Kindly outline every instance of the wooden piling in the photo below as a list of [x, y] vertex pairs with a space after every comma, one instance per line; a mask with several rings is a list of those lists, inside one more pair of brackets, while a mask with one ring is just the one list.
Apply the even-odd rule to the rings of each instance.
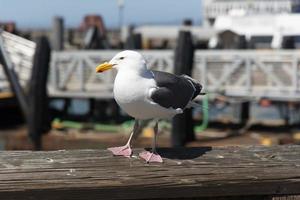
[[64, 22], [62, 17], [54, 17], [53, 21], [52, 36], [52, 49], [55, 50], [59, 51], [64, 49]]
[[50, 54], [51, 52], [49, 42], [46, 37], [42, 36], [42, 37], [37, 38], [37, 45], [33, 63], [33, 66], [31, 78], [29, 93], [28, 97], [29, 101], [29, 118], [28, 123], [29, 135], [35, 145], [35, 149], [40, 150], [41, 148], [41, 138], [42, 134], [47, 132], [50, 128], [50, 119], [48, 107], [47, 82], [48, 73], [50, 58]]
[[242, 102], [241, 105], [241, 123], [242, 125], [246, 125], [249, 120], [250, 116], [250, 102], [246, 101], [248, 102]]
[[[177, 46], [175, 50], [174, 62], [175, 68], [174, 73], [178, 75], [185, 74], [191, 76], [193, 64], [194, 50], [191, 33], [188, 31], [180, 31], [178, 39]], [[186, 142], [191, 141], [195, 139], [194, 129], [194, 124], [192, 116], [192, 110], [187, 108], [183, 114], [175, 116], [172, 123], [172, 145], [175, 147], [179, 146], [183, 146]]]
[[124, 48], [127, 49], [142, 49], [142, 35], [139, 33], [134, 33], [133, 31], [133, 27], [130, 27], [129, 35], [128, 36], [125, 43]]
[[99, 36], [98, 30], [96, 26], [93, 26], [88, 29], [87, 28], [86, 34], [84, 40], [84, 47], [82, 48], [87, 49], [99, 49], [101, 48], [101, 44]]

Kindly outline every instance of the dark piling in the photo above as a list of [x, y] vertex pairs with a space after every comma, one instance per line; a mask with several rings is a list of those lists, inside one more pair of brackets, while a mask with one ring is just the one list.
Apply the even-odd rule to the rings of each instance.
[[[185, 74], [191, 76], [193, 64], [194, 50], [194, 46], [192, 40], [192, 36], [190, 32], [184, 30], [179, 32], [179, 35], [175, 52], [174, 62], [175, 68], [174, 73], [178, 75]], [[183, 146], [187, 142], [195, 140], [194, 127], [194, 123], [192, 117], [192, 110], [187, 108], [183, 114], [175, 116], [172, 123], [172, 144], [174, 147]]]
[[47, 84], [48, 71], [49, 69], [50, 55], [51, 51], [48, 39], [43, 36], [36, 39], [37, 46], [34, 58], [33, 65], [32, 73], [29, 92], [28, 98], [29, 102], [29, 111], [28, 126], [29, 136], [32, 140], [34, 144], [35, 150], [40, 150], [42, 146], [41, 141], [41, 136], [45, 133], [50, 130], [50, 120], [48, 103]]

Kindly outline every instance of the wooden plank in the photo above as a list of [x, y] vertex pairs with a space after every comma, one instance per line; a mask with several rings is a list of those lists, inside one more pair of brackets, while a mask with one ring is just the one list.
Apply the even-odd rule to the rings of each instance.
[[[288, 199], [288, 195], [295, 197], [300, 194], [300, 146], [285, 146], [264, 147], [260, 146], [232, 147], [217, 147], [183, 148], [172, 149], [166, 148], [158, 149], [164, 160], [164, 164], [147, 164], [135, 156], [131, 158], [113, 157], [110, 152], [104, 150], [40, 151], [0, 151], [0, 199], [132, 199], [195, 198], [208, 197], [214, 199], [233, 198], [249, 196], [255, 198], [259, 196], [269, 199], [277, 196]], [[134, 149], [134, 155], [138, 154], [143, 149]]]

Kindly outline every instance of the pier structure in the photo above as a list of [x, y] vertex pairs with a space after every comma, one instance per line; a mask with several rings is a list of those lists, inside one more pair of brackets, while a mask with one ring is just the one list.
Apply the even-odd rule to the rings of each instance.
[[[203, 84], [205, 92], [212, 98], [219, 94], [234, 98], [240, 98], [252, 100], [258, 100], [262, 98], [266, 98], [278, 101], [298, 101], [300, 98], [300, 85], [299, 81], [300, 71], [300, 56], [297, 50], [217, 50], [195, 50], [193, 62], [193, 66], [192, 77], [199, 81]], [[47, 87], [50, 97], [75, 98], [87, 98], [110, 99], [114, 97], [112, 91], [115, 72], [113, 71], [108, 72], [104, 75], [99, 75], [94, 72], [97, 65], [102, 62], [110, 60], [120, 50], [73, 50], [69, 51], [52, 51], [51, 56]], [[1, 35], [3, 42], [3, 46], [7, 53], [17, 75], [21, 86], [26, 90], [31, 76], [32, 65], [36, 44], [33, 42], [3, 31]], [[174, 50], [139, 50], [145, 57], [151, 69], [159, 70], [174, 73]], [[11, 91], [10, 87], [2, 67], [0, 69], [0, 89], [1, 93], [6, 93]]]
[[[45, 94], [45, 89], [47, 87], [47, 98], [64, 99], [113, 100], [113, 84], [116, 73], [113, 70], [101, 75], [95, 73], [95, 66], [102, 62], [110, 60], [119, 50], [87, 50], [51, 51], [51, 59], [46, 63], [42, 60], [43, 55], [47, 61], [50, 54], [35, 53], [40, 47], [33, 42], [25, 40], [26, 39], [2, 31], [0, 36], [1, 38], [1, 50], [3, 55], [5, 55], [4, 70], [9, 65], [14, 81], [10, 81], [12, 87], [9, 86], [7, 77], [12, 78], [2, 71], [0, 89], [1, 93], [7, 93], [11, 94], [12, 88], [21, 92], [14, 92], [27, 119], [31, 119], [30, 114], [37, 111], [39, 106], [34, 106], [28, 100], [28, 96], [35, 96], [32, 92], [33, 87], [38, 93]], [[246, 127], [249, 127], [249, 101], [259, 102], [262, 98], [278, 103], [278, 109], [282, 109], [282, 106], [287, 106], [287, 102], [297, 103], [300, 98], [299, 78], [300, 72], [300, 67], [299, 62], [300, 56], [297, 50], [226, 50], [194, 50], [191, 63], [192, 71], [188, 73], [195, 79], [199, 81], [203, 84], [204, 92], [207, 93], [210, 100], [225, 98], [227, 102], [234, 101], [242, 106], [240, 115]], [[148, 66], [152, 69], [174, 73], [176, 73], [175, 66], [179, 66], [175, 58], [183, 54], [179, 54], [172, 50], [138, 50], [145, 56]], [[38, 65], [42, 65], [48, 72], [48, 64], [49, 68], [48, 76], [41, 79], [45, 88], [32, 78], [33, 69], [38, 70]], [[6, 98], [10, 98], [14, 95], [6, 96], [4, 94], [2, 99]], [[181, 58], [187, 62], [189, 59]], [[40, 102], [37, 97], [35, 102]], [[36, 73], [34, 77], [40, 77]], [[48, 117], [42, 116], [45, 120]], [[29, 74], [25, 73], [26, 69]], [[24, 92], [27, 96], [22, 95]], [[37, 58], [40, 54], [41, 58]]]
[[[235, 50], [229, 51], [216, 50], [210, 51], [200, 50], [196, 50], [194, 59], [193, 78], [203, 83], [205, 91], [213, 96], [219, 94], [235, 98], [246, 98], [253, 99], [268, 98], [281, 101], [300, 100], [299, 80], [300, 70], [299, 62], [300, 56], [298, 52], [290, 50], [272, 51]], [[108, 72], [104, 75], [94, 75], [94, 69], [97, 64], [112, 58], [118, 51], [114, 50], [106, 51], [99, 50], [95, 51], [86, 51], [52, 52], [50, 79], [48, 83], [49, 92], [51, 96], [61, 97], [100, 98], [112, 98], [113, 83], [115, 75], [114, 71]], [[140, 52], [144, 55], [151, 69], [160, 70], [170, 72], [174, 72], [174, 52], [171, 50], [141, 50]]]

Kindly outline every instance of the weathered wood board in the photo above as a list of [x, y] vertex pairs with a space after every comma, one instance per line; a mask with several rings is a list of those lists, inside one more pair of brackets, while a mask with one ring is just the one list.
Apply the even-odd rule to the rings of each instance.
[[[252, 146], [245, 147], [212, 147], [165, 149], [158, 149], [164, 159], [164, 164], [147, 164], [136, 156], [132, 158], [115, 157], [105, 150], [39, 151], [0, 151], [0, 199], [74, 199], [156, 199], [185, 198], [200, 199], [204, 198], [217, 199], [262, 198], [266, 199], [278, 196], [294, 195], [292, 199], [297, 199], [297, 195], [300, 195], [300, 146], [276, 146], [272, 147]], [[135, 156], [143, 149], [134, 149]]]

